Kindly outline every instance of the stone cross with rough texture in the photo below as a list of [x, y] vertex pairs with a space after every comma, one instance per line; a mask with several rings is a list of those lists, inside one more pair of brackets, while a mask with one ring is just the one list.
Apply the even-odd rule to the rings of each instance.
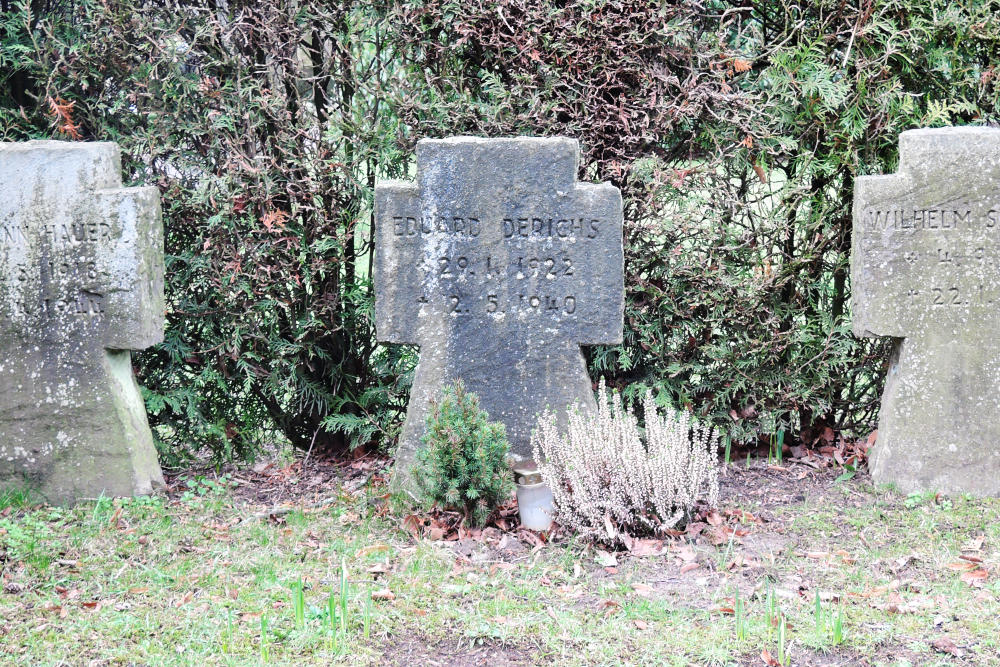
[[443, 386], [458, 379], [479, 396], [491, 419], [504, 422], [515, 457], [530, 457], [530, 435], [539, 412], [550, 406], [564, 422], [566, 410], [575, 404], [582, 410], [596, 410], [592, 386], [580, 346], [621, 343], [624, 301], [621, 193], [612, 185], [577, 183], [579, 148], [577, 141], [564, 138], [518, 138], [490, 139], [459, 137], [417, 143], [417, 183], [384, 181], [376, 189], [376, 326], [380, 342], [419, 344], [421, 353], [397, 455], [396, 484], [408, 486], [414, 453], [420, 445], [431, 400], [440, 397]]
[[1000, 343], [997, 332], [1000, 321], [1000, 129], [964, 127], [914, 130], [900, 134], [900, 165], [896, 175], [858, 177], [855, 187], [852, 268], [854, 333], [861, 336], [890, 336], [896, 339], [883, 394], [878, 435], [868, 463], [875, 481], [896, 483], [902, 491], [936, 490], [947, 493], [1000, 494]]
[[0, 488], [28, 486], [52, 503], [69, 503], [85, 498], [149, 493], [163, 482], [142, 399], [132, 371], [130, 350], [145, 348], [163, 340], [163, 233], [157, 188], [121, 188], [119, 151], [115, 144], [35, 141], [24, 143], [0, 143], [0, 427]]

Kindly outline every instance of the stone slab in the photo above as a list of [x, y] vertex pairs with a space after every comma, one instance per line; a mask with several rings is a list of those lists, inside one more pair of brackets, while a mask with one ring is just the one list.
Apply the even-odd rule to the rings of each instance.
[[116, 144], [34, 141], [23, 143], [0, 143], [0, 326], [0, 488], [28, 486], [52, 503], [71, 503], [79, 499], [149, 493], [164, 484], [141, 396], [133, 374], [130, 353], [162, 341], [164, 321], [163, 229], [157, 188], [121, 188], [120, 154]]
[[1000, 343], [995, 333], [1000, 322], [1000, 129], [973, 127], [909, 130], [900, 135], [900, 163], [896, 175], [858, 177], [855, 187], [851, 267], [853, 328], [858, 336], [889, 336], [896, 339], [882, 399], [877, 440], [868, 462], [875, 481], [895, 483], [901, 490], [1000, 495]]
[[376, 187], [376, 328], [379, 341], [420, 345], [420, 358], [397, 454], [395, 485], [412, 489], [409, 477], [415, 452], [419, 449], [431, 400], [439, 397], [443, 386], [459, 378], [478, 396], [491, 418], [505, 423], [515, 457], [530, 457], [530, 434], [539, 411], [551, 406], [563, 421], [570, 405], [584, 411], [597, 410], [580, 345], [619, 344], [622, 339], [624, 296], [621, 195], [611, 184], [578, 183], [579, 145], [568, 138], [492, 138], [458, 137], [417, 142], [417, 182], [386, 181]]

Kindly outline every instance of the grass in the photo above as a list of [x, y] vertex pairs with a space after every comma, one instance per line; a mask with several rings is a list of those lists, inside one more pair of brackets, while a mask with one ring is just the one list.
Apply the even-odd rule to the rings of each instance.
[[[947, 636], [964, 652], [969, 665], [1000, 664], [1000, 501], [901, 494], [872, 486], [865, 476], [834, 483], [832, 474], [820, 475], [797, 496], [801, 484], [781, 473], [741, 464], [730, 469], [726, 484], [742, 484], [748, 492], [729, 491], [722, 506], [756, 515], [755, 521], [730, 519], [742, 535], [713, 547], [707, 540], [679, 541], [667, 555], [640, 559], [619, 554], [616, 569], [598, 566], [593, 547], [573, 540], [536, 548], [497, 533], [463, 544], [417, 541], [401, 527], [401, 516], [383, 516], [375, 491], [345, 492], [330, 507], [292, 512], [279, 522], [251, 518], [260, 508], [241, 505], [228, 483], [199, 483], [174, 499], [103, 499], [70, 509], [35, 507], [10, 501], [0, 516], [0, 664], [410, 664], [434, 660], [447, 664], [487, 660], [509, 664], [759, 664], [764, 650], [779, 664], [957, 664], [955, 656], [934, 650], [930, 641]], [[958, 562], [989, 570], [988, 578], [967, 583]], [[765, 484], [775, 484], [775, 491], [755, 494]]]

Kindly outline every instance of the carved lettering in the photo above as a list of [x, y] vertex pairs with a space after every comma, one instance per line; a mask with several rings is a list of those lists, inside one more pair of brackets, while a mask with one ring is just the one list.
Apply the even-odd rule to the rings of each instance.
[[504, 239], [520, 238], [548, 238], [571, 239], [582, 238], [593, 239], [598, 236], [601, 224], [601, 220], [585, 218], [520, 217], [515, 219], [511, 218], [504, 218], [502, 222]]
[[4, 245], [13, 246], [23, 246], [27, 244], [27, 239], [24, 227], [16, 224], [7, 224], [2, 229], [2, 240]]
[[422, 235], [439, 234], [470, 238], [478, 237], [481, 231], [481, 225], [478, 217], [468, 216], [443, 216], [429, 217], [393, 216], [393, 236], [413, 238]]
[[[926, 230], [952, 230], [960, 227], [965, 228], [972, 223], [971, 216], [971, 209], [905, 209], [901, 208], [884, 210], [871, 208], [864, 211], [862, 220], [866, 231], [903, 230], [919, 231]], [[986, 226], [992, 226], [987, 217]]]

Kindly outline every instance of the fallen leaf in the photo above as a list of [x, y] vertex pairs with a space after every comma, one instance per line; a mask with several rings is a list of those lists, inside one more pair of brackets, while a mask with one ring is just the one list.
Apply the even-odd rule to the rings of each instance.
[[743, 523], [760, 523], [760, 520], [753, 514], [744, 510], [738, 509], [734, 509], [729, 512], [729, 515], [734, 518]]
[[979, 535], [968, 542], [962, 546], [962, 551], [975, 551], [977, 552], [982, 550], [982, 547], [985, 541], [985, 535]]
[[361, 549], [356, 552], [356, 557], [360, 558], [364, 557], [373, 553], [381, 552], [389, 550], [389, 546], [382, 544], [375, 544]]
[[648, 630], [648, 624], [644, 621], [640, 619], [633, 619], [633, 623], [638, 630], [643, 631]]
[[703, 532], [703, 534], [708, 540], [711, 545], [716, 546], [720, 546], [729, 542], [731, 538], [732, 533], [728, 531], [726, 526], [713, 526]]
[[414, 514], [412, 514], [405, 517], [402, 522], [402, 525], [404, 529], [408, 530], [415, 539], [419, 539], [421, 530], [424, 524], [422, 519]]
[[633, 590], [639, 595], [643, 596], [647, 596], [653, 592], [653, 588], [645, 584], [639, 583], [633, 583], [632, 586]]
[[759, 179], [762, 184], [767, 184], [767, 176], [765, 170], [759, 165], [754, 164], [753, 167]]
[[395, 595], [387, 588], [371, 592], [371, 598], [376, 601], [392, 601], [395, 599]]
[[684, 574], [691, 571], [699, 568], [700, 564], [696, 562], [690, 562], [683, 565], [680, 569], [680, 574]]
[[600, 602], [599, 608], [604, 610], [606, 616], [612, 614], [617, 610], [621, 608], [621, 604], [614, 600], [606, 599]]
[[966, 653], [956, 645], [953, 640], [946, 636], [935, 639], [935, 640], [931, 642], [931, 647], [939, 652], [949, 654], [955, 657], [960, 658]]
[[694, 537], [700, 534], [708, 525], [704, 522], [689, 522], [685, 528], [685, 534], [691, 537]]
[[948, 569], [956, 571], [968, 571], [976, 569], [977, 565], [973, 562], [959, 561], [958, 561], [947, 564], [945, 567]]
[[664, 546], [663, 540], [641, 539], [634, 539], [628, 538], [625, 542], [627, 548], [632, 555], [638, 557], [656, 556], [661, 555], [667, 552], [670, 547]]
[[772, 656], [768, 650], [765, 649], [761, 652], [760, 656], [763, 662], [770, 667], [780, 667], [779, 662]]
[[974, 587], [981, 587], [983, 583], [988, 577], [988, 571], [984, 569], [980, 568], [968, 572], [964, 572], [961, 576], [962, 581]]

